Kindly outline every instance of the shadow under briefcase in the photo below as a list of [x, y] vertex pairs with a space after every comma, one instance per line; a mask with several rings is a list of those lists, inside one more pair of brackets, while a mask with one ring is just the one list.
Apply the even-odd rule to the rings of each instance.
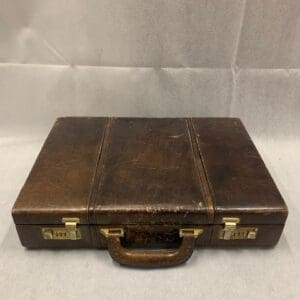
[[67, 117], [57, 119], [15, 203], [12, 212], [21, 243], [27, 248], [107, 248], [113, 259], [123, 265], [139, 267], [163, 267], [183, 263], [191, 256], [195, 246], [271, 246], [276, 244], [282, 232], [287, 216], [287, 207], [250, 138], [239, 119], [231, 118], [164, 118], [160, 119], [130, 118]]

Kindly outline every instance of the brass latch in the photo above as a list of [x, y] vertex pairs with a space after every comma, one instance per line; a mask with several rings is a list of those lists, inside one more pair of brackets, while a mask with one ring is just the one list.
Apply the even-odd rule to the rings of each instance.
[[199, 228], [181, 228], [179, 232], [179, 236], [182, 237], [186, 237], [191, 236], [195, 238], [197, 238], [203, 233], [203, 229]]
[[116, 237], [124, 237], [124, 229], [122, 228], [101, 228], [99, 232], [107, 238], [111, 236]]
[[233, 218], [223, 218], [222, 221], [224, 224], [224, 228], [220, 230], [219, 239], [230, 240], [253, 239], [256, 239], [257, 235], [258, 228], [252, 227], [248, 227], [238, 226], [239, 222], [240, 224], [240, 220], [239, 218], [235, 218], [231, 217]]
[[77, 225], [80, 221], [79, 218], [62, 218], [62, 221], [65, 225], [66, 232], [68, 233], [69, 239], [74, 240], [78, 239], [77, 238]]
[[76, 240], [81, 239], [81, 233], [77, 226], [80, 222], [80, 218], [70, 218], [64, 217], [66, 218], [62, 218], [62, 222], [66, 226], [62, 227], [52, 227], [42, 228], [42, 232], [43, 236], [44, 239], [61, 240]]

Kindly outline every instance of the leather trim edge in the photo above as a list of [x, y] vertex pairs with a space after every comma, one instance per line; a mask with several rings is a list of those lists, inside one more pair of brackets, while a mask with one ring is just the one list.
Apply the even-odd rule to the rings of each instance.
[[95, 170], [90, 196], [88, 204], [88, 218], [89, 224], [95, 224], [95, 206], [96, 194], [98, 190], [100, 183], [103, 166], [103, 154], [105, 151], [109, 134], [109, 130], [111, 123], [111, 119], [113, 118], [107, 118], [107, 120], [104, 131], [101, 143], [99, 149], [99, 151], [97, 163]]
[[185, 119], [188, 133], [190, 140], [192, 151], [194, 155], [194, 159], [198, 173], [200, 182], [200, 186], [202, 191], [202, 193], [206, 202], [207, 209], [208, 221], [211, 224], [215, 223], [214, 222], [214, 210], [215, 212], [214, 205], [213, 194], [209, 183], [203, 162], [198, 142], [196, 137], [195, 130], [192, 120], [193, 119]]

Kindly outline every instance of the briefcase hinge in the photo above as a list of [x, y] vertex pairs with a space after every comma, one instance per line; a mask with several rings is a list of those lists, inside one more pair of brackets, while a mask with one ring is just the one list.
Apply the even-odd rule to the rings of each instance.
[[258, 228], [253, 227], [249, 227], [239, 226], [238, 225], [240, 222], [240, 218], [235, 218], [231, 217], [233, 218], [223, 218], [222, 221], [224, 224], [224, 228], [220, 230], [219, 238], [225, 240], [237, 240], [252, 239], [256, 239], [257, 235]]
[[62, 218], [62, 223], [64, 223], [64, 227], [52, 227], [42, 228], [42, 232], [43, 236], [44, 239], [59, 240], [76, 240], [81, 239], [81, 233], [78, 227], [77, 226], [80, 222], [80, 218], [69, 218], [66, 217]]

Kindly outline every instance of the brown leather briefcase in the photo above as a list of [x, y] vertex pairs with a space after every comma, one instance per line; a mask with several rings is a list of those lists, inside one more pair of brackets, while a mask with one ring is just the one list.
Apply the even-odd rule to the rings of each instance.
[[272, 246], [276, 244], [281, 234], [288, 214], [287, 207], [249, 136], [238, 118], [171, 118], [157, 119], [135, 118], [58, 118], [50, 133], [15, 203], [12, 213], [21, 242], [27, 248], [75, 248], [84, 247], [107, 248], [113, 259], [124, 265], [140, 267], [159, 267], [176, 265], [184, 262], [191, 256], [195, 246]]

